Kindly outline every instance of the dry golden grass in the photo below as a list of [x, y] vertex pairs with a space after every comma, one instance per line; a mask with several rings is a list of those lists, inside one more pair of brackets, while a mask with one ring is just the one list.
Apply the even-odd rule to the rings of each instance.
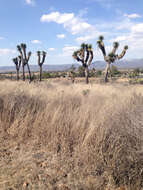
[[17, 82], [4, 81], [0, 83], [0, 179], [0, 189], [5, 190], [37, 189], [42, 190], [103, 190], [107, 189], [112, 190], [118, 189], [133, 190], [141, 190], [143, 187], [143, 86], [132, 86], [117, 84], [108, 85], [94, 84], [84, 85], [86, 84], [72, 84], [66, 81], [37, 83], [33, 84]]

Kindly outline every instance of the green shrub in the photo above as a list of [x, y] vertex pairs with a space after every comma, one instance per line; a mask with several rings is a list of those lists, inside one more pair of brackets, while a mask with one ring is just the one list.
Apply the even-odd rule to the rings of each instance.
[[83, 66], [80, 66], [78, 69], [78, 77], [84, 77], [85, 75], [85, 70]]
[[121, 73], [117, 68], [116, 66], [112, 65], [111, 68], [111, 76], [113, 76], [121, 74]]

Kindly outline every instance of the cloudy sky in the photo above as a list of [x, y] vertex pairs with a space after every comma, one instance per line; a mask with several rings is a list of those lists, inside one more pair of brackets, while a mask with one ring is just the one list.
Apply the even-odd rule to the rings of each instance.
[[28, 48], [27, 49], [32, 51], [33, 55], [30, 61], [31, 64], [37, 64], [37, 60], [36, 51], [41, 50], [47, 51], [48, 55], [46, 59], [46, 64], [58, 64], [73, 63], [72, 54], [74, 50], [78, 49], [82, 42], [91, 43], [94, 49], [94, 60], [102, 60], [103, 58], [101, 53], [96, 44], [97, 39], [100, 34], [104, 35], [107, 52], [111, 50], [113, 41], [120, 41], [119, 54], [125, 44], [129, 45], [129, 49], [125, 59], [130, 59], [143, 58], [143, 0], [69, 0], [15, 0], [1, 0], [0, 3], [0, 66], [5, 65], [13, 65], [11, 59], [19, 54], [16, 49], [16, 45], [23, 42], [27, 44]]

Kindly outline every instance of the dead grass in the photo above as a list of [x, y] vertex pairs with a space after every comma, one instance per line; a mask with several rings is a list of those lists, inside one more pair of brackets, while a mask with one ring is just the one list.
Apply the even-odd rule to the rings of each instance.
[[114, 189], [122, 187], [128, 190], [141, 190], [143, 187], [143, 87], [138, 85], [134, 86], [126, 86], [118, 84], [107, 85], [95, 84], [86, 85], [82, 84], [70, 84], [66, 82], [53, 83], [47, 82], [31, 84], [20, 82], [13, 82], [5, 81], [0, 83], [0, 170], [0, 189], [6, 190], [9, 189], [19, 189], [62, 190], [97, 190]]

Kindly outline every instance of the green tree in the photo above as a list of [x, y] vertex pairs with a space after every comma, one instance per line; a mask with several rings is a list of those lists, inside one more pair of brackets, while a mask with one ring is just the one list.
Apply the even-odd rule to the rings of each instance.
[[72, 65], [68, 73], [68, 77], [72, 80], [72, 83], [74, 83], [76, 74], [75, 72], [76, 68], [74, 65]]
[[[40, 52], [42, 51], [37, 51], [38, 60], [38, 64], [40, 68], [40, 83], [42, 80], [42, 67], [45, 61], [46, 56], [46, 52], [44, 51]], [[41, 58], [41, 56], [42, 56], [42, 57]]]
[[139, 68], [135, 68], [132, 73], [131, 71], [129, 77], [132, 78], [138, 77], [140, 73], [141, 72]]
[[84, 71], [85, 73], [85, 70], [83, 66], [79, 66], [78, 71], [78, 76], [80, 77], [84, 77], [85, 75]]
[[81, 62], [84, 69], [84, 71], [87, 85], [89, 82], [89, 71], [88, 67], [91, 65], [93, 58], [93, 53], [92, 46], [91, 44], [87, 44], [83, 43], [83, 45], [82, 43], [79, 50], [74, 52], [72, 56], [73, 56], [73, 57], [76, 61]]
[[19, 80], [19, 72], [21, 64], [21, 56], [19, 56], [17, 57], [12, 59], [16, 67], [17, 75], [17, 80]]
[[107, 64], [105, 72], [105, 82], [109, 81], [108, 80], [108, 75], [110, 70], [110, 66], [112, 62], [113, 64], [118, 58], [118, 60], [122, 59], [125, 55], [128, 48], [128, 46], [126, 45], [121, 53], [122, 54], [117, 55], [119, 54], [116, 54], [116, 52], [119, 46], [119, 43], [118, 42], [114, 42], [113, 44], [113, 48], [111, 52], [107, 55], [106, 56], [106, 52], [103, 40], [104, 40], [104, 37], [103, 36], [99, 36], [99, 38], [97, 42], [99, 48], [102, 52], [104, 59], [105, 60]]
[[110, 71], [112, 76], [114, 76], [120, 74], [120, 72], [116, 66], [112, 65], [111, 68], [111, 70]]
[[31, 73], [29, 64], [29, 60], [31, 56], [32, 53], [30, 52], [29, 51], [27, 55], [26, 50], [27, 47], [26, 44], [22, 43], [21, 44], [17, 46], [17, 50], [19, 51], [21, 58], [23, 70], [23, 81], [25, 81], [25, 68], [26, 64], [28, 69], [30, 82], [32, 81]]

